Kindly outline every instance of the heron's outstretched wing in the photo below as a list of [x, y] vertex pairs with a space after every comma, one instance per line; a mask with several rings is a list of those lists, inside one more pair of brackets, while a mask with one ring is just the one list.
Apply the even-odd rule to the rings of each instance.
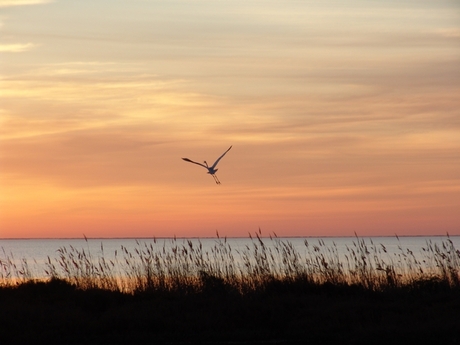
[[217, 166], [218, 163], [224, 156], [232, 147], [231, 145], [222, 155], [218, 158], [210, 168], [213, 169]]
[[193, 161], [187, 158], [181, 158], [185, 161], [190, 162], [201, 166], [207, 169], [209, 168], [203, 164]]

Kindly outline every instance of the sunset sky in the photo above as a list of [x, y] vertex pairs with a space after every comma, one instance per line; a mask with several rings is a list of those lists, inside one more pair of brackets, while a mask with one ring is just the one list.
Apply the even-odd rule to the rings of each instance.
[[[0, 0], [0, 238], [45, 237], [111, 237], [216, 236], [245, 236], [261, 228], [264, 235], [293, 236], [412, 235], [460, 235], [460, 1], [450, 0], [239, 1], [235, 0], [102, 0], [82, 1]], [[204, 168], [182, 161], [181, 157], [212, 163], [232, 144], [232, 148], [220, 162], [217, 175], [223, 184], [217, 186]]]

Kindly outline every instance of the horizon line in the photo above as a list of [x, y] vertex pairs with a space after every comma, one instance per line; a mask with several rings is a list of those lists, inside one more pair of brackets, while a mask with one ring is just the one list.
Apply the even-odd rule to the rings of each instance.
[[447, 233], [442, 235], [438, 234], [424, 235], [369, 235], [362, 236], [358, 235], [332, 236], [331, 235], [319, 236], [261, 236], [263, 235], [255, 236], [204, 236], [203, 237], [197, 236], [186, 237], [184, 236], [165, 236], [155, 237], [157, 236], [149, 237], [144, 236], [142, 237], [90, 237], [86, 236], [80, 237], [22, 237], [0, 238], [0, 240], [81, 240], [116, 240], [131, 239], [135, 240], [142, 239], [173, 239], [171, 240], [183, 239], [250, 239], [259, 237], [264, 239], [289, 238], [361, 238], [366, 237], [370, 238], [387, 237], [397, 237], [395, 238], [404, 237], [458, 237], [460, 234], [456, 234], [452, 235]]

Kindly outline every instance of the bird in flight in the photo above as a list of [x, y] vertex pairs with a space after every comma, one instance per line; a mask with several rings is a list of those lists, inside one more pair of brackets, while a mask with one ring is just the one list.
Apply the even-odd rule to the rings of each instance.
[[181, 158], [185, 161], [193, 163], [201, 166], [207, 169], [209, 174], [213, 177], [216, 183], [217, 184], [221, 184], [221, 183], [215, 174], [217, 171], [216, 167], [219, 162], [224, 156], [232, 147], [231, 145], [214, 163], [212, 166], [208, 166], [208, 164], [205, 160], [204, 163], [204, 164], [193, 161], [187, 158]]

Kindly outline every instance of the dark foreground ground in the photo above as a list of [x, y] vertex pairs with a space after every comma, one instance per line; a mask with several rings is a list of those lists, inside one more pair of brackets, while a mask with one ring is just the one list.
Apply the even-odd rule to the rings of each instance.
[[132, 295], [100, 290], [80, 290], [62, 281], [57, 280], [46, 283], [25, 283], [18, 286], [0, 288], [0, 344], [231, 344], [460, 344], [460, 289], [446, 286], [442, 283], [430, 282], [417, 287], [400, 288], [384, 292], [372, 292], [359, 288], [328, 285], [305, 288], [269, 286], [265, 290], [243, 295], [220, 289], [190, 294], [172, 294], [145, 292]]

